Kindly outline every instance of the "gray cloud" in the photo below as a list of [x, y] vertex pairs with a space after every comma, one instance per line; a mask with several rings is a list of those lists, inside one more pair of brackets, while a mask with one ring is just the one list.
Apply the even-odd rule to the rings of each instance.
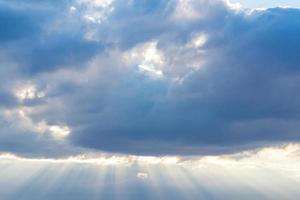
[[[47, 13], [41, 12], [42, 4], [38, 6], [34, 1], [26, 5], [32, 5], [43, 18], [33, 18], [33, 14], [17, 9], [10, 11], [3, 10], [3, 16], [0, 20], [7, 25], [7, 34], [0, 35], [1, 41], [9, 48], [1, 50], [1, 56], [5, 58], [5, 63], [15, 67], [16, 80], [6, 80], [6, 91], [0, 94], [0, 105], [7, 110], [20, 110], [25, 113], [30, 122], [31, 136], [36, 137], [36, 130], [48, 132], [47, 137], [56, 136], [58, 126], [61, 133], [65, 126], [70, 129], [70, 134], [64, 140], [74, 146], [116, 152], [138, 154], [218, 154], [282, 142], [296, 142], [300, 140], [299, 127], [299, 69], [298, 71], [300, 47], [299, 9], [276, 8], [259, 11], [238, 10], [223, 1], [212, 0], [194, 1], [113, 1], [109, 4], [96, 4], [92, 1], [71, 1], [59, 6], [55, 3], [44, 2], [52, 5]], [[10, 149], [6, 138], [2, 140], [7, 145], [1, 149]], [[13, 97], [19, 87], [21, 97]], [[6, 67], [2, 74], [12, 74]], [[57, 143], [56, 139], [50, 141], [51, 146]], [[13, 21], [21, 15], [23, 20]], [[5, 138], [9, 136], [2, 132]], [[11, 25], [18, 22], [18, 26]]]

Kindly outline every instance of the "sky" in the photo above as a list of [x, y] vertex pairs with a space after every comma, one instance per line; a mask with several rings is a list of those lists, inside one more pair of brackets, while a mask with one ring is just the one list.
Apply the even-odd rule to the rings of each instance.
[[300, 179], [300, 100], [299, 90], [300, 74], [300, 16], [299, 3], [292, 1], [157, 0], [0, 0], [0, 199], [102, 199], [191, 199], [216, 200], [237, 199], [296, 200], [299, 195]]
[[236, 3], [240, 3], [243, 7], [248, 8], [263, 8], [280, 7], [278, 6], [284, 7], [288, 7], [299, 8], [300, 6], [300, 2], [297, 0], [233, 0], [230, 2]]

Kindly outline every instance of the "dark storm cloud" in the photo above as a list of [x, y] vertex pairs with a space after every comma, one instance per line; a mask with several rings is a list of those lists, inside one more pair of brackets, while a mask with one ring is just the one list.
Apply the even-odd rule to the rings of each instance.
[[30, 53], [24, 53], [24, 62], [25, 66], [23, 70], [32, 74], [37, 73], [41, 71], [52, 71], [59, 68], [63, 66], [77, 66], [83, 63], [93, 56], [100, 48], [100, 45], [80, 39], [80, 37], [69, 37], [59, 35], [56, 37], [51, 37], [46, 39], [50, 41], [40, 42], [35, 46], [31, 49]]
[[[260, 11], [251, 11], [237, 10], [222, 1], [213, 0], [193, 1], [127, 1], [123, 0], [99, 5], [92, 1], [69, 1], [62, 4], [46, 1], [39, 3], [33, 1], [22, 3], [36, 12], [30, 13], [24, 8], [16, 7], [17, 1], [7, 4], [0, 4], [0, 23], [5, 25], [5, 32], [0, 34], [0, 40], [7, 48], [1, 48], [1, 56], [5, 58], [1, 63], [6, 66], [15, 66], [17, 80], [5, 80], [6, 91], [0, 94], [0, 105], [9, 111], [13, 108], [24, 111], [32, 126], [31, 133], [35, 139], [35, 130], [41, 121], [47, 122], [44, 129], [67, 125], [71, 131], [70, 135], [65, 139], [76, 147], [83, 147], [106, 151], [139, 154], [211, 154], [238, 151], [242, 149], [281, 142], [299, 142], [300, 94], [299, 96], [300, 11], [296, 9], [277, 8]], [[15, 99], [15, 103], [8, 106], [9, 95], [14, 98], [15, 87], [25, 82], [35, 85], [36, 91], [29, 91], [30, 98], [21, 100]], [[202, 44], [194, 41], [198, 33], [205, 35]], [[7, 67], [0, 73], [12, 74]], [[38, 90], [45, 92], [42, 96], [37, 95]], [[41, 12], [44, 8], [48, 12]]]
[[0, 2], [0, 22], [2, 31], [0, 33], [0, 41], [2, 45], [1, 49], [19, 66], [20, 70], [30, 75], [46, 71], [53, 71], [63, 66], [78, 66], [94, 56], [97, 51], [101, 49], [101, 45], [97, 43], [93, 43], [84, 39], [81, 25], [71, 22], [71, 18], [76, 21], [77, 16], [68, 16], [70, 1], [59, 2], [57, 1], [12, 1], [10, 2]]
[[[209, 40], [205, 47], [207, 52], [207, 62], [203, 69], [193, 73], [185, 79], [181, 85], [172, 86], [167, 92], [143, 93], [143, 90], [151, 90], [152, 87], [140, 81], [141, 86], [127, 86], [116, 89], [117, 93], [112, 95], [114, 100], [110, 100], [107, 115], [101, 111], [88, 120], [88, 128], [74, 134], [75, 140], [78, 144], [107, 150], [134, 153], [204, 153], [207, 146], [214, 146], [207, 151], [214, 153], [226, 149], [230, 151], [242, 145], [265, 143], [280, 141], [296, 141], [300, 139], [298, 122], [299, 118], [299, 95], [297, 95], [299, 80], [298, 66], [299, 62], [299, 33], [299, 10], [277, 8], [255, 13], [248, 16], [241, 14], [233, 15], [229, 14], [218, 20], [224, 20], [224, 24], [216, 26], [212, 31], [208, 25], [202, 25], [204, 30], [208, 30]], [[126, 92], [126, 90], [135, 91], [135, 93]], [[161, 84], [161, 88], [168, 87]], [[120, 91], [125, 93], [119, 95]]]

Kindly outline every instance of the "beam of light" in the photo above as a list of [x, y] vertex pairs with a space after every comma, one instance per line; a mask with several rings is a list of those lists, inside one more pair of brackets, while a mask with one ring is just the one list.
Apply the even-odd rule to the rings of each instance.
[[292, 144], [284, 147], [276, 147], [231, 155], [194, 157], [151, 157], [127, 155], [113, 155], [109, 154], [91, 155], [83, 155], [57, 159], [26, 158], [4, 153], [0, 155], [0, 199], [32, 199], [32, 195], [37, 199], [140, 199], [247, 199], [286, 199], [295, 200], [300, 194], [300, 144]]

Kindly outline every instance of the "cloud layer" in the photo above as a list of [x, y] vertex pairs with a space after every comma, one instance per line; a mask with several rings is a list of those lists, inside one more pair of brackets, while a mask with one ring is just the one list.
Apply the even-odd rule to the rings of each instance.
[[27, 154], [50, 155], [64, 155], [88, 149], [135, 154], [217, 154], [239, 151], [243, 149], [288, 142], [299, 142], [300, 136], [299, 130], [300, 102], [299, 89], [300, 19], [300, 10], [288, 8], [277, 8], [262, 10], [241, 10], [236, 5], [217, 0], [158, 0], [152, 1], [130, 0], [81, 0], [60, 2], [56, 1], [29, 1], [16, 0], [8, 2], [0, 0], [0, 27], [5, 27], [0, 34], [0, 112], [0, 151], [4, 151]]

